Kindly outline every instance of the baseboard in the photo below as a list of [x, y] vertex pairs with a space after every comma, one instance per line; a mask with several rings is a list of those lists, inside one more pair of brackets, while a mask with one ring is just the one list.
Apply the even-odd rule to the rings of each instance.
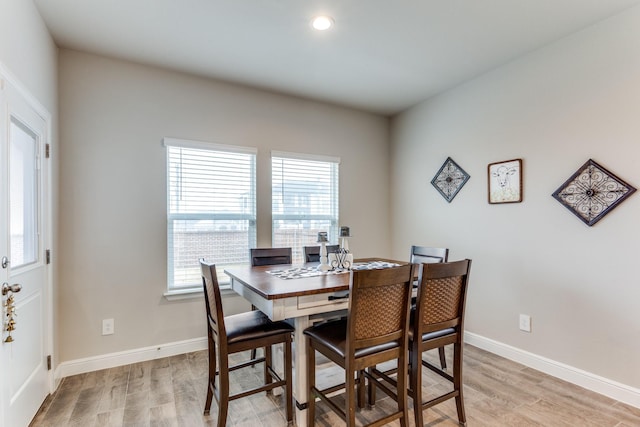
[[640, 389], [629, 386], [544, 357], [505, 344], [470, 332], [465, 332], [465, 341], [469, 344], [519, 363], [542, 372], [630, 405], [640, 409]]
[[63, 378], [68, 376], [135, 363], [207, 349], [207, 337], [193, 339], [170, 343], [107, 354], [86, 358], [63, 362], [56, 367], [54, 376], [56, 380], [56, 385]]

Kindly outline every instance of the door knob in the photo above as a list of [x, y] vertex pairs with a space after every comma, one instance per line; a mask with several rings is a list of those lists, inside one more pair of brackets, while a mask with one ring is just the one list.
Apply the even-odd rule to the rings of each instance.
[[9, 284], [5, 282], [2, 286], [2, 295], [4, 296], [8, 294], [10, 292], [15, 293], [20, 292], [21, 288], [21, 284], [17, 284], [9, 285]]

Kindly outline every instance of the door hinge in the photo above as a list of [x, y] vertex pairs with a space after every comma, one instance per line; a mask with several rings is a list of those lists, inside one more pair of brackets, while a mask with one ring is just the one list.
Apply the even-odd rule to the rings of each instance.
[[46, 144], [45, 145], [45, 158], [50, 158], [50, 144], [48, 143]]
[[49, 249], [48, 248], [45, 252], [46, 264], [50, 264], [51, 262], [51, 250]]
[[47, 370], [51, 370], [52, 368], [52, 359], [51, 355], [48, 355], [47, 358]]

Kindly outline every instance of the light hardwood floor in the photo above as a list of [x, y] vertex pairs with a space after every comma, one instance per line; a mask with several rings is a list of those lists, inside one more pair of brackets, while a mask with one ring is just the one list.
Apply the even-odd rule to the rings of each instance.
[[[202, 351], [68, 377], [64, 379], [55, 394], [49, 397], [32, 423], [31, 427], [88, 426], [216, 426], [217, 405], [213, 403], [210, 416], [202, 416], [206, 392], [207, 374], [207, 353]], [[467, 425], [471, 427], [486, 426], [546, 426], [625, 427], [640, 426], [640, 410], [568, 383], [466, 344], [464, 360], [464, 385]], [[231, 402], [227, 426], [286, 426], [281, 399], [263, 393]], [[449, 401], [425, 412], [425, 425], [435, 427], [458, 426], [454, 402]], [[233, 372], [232, 384], [236, 389], [249, 387], [260, 381], [261, 366]], [[343, 422], [319, 402], [316, 426], [343, 426]], [[389, 398], [379, 400], [374, 408], [361, 410], [358, 415], [360, 422], [374, 418], [390, 404]], [[321, 381], [329, 384], [338, 382], [343, 372], [327, 363], [322, 365]], [[424, 398], [431, 391], [442, 391], [446, 384], [427, 372], [425, 377]], [[381, 399], [385, 394], [377, 393]]]

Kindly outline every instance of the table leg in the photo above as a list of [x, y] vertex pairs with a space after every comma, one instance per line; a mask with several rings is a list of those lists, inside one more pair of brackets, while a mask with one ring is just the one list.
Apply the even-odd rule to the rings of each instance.
[[311, 325], [308, 315], [295, 318], [295, 324], [294, 340], [295, 344], [294, 359], [294, 390], [293, 392], [295, 400], [296, 414], [296, 421], [297, 427], [307, 427], [306, 413], [307, 395], [307, 390], [306, 371], [307, 367], [306, 356], [306, 338], [303, 334], [304, 330]]

